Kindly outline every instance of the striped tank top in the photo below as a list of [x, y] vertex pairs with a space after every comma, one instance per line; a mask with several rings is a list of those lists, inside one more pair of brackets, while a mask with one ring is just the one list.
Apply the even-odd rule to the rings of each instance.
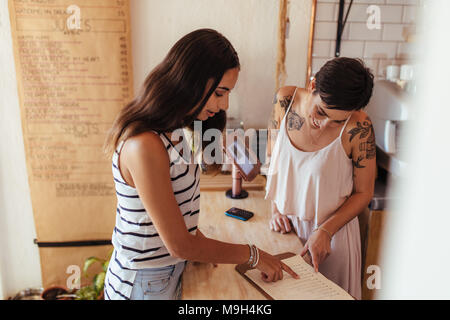
[[[185, 260], [172, 257], [165, 246], [157, 231], [136, 190], [125, 182], [119, 170], [119, 156], [123, 145], [121, 141], [113, 156], [112, 168], [117, 198], [116, 221], [112, 237], [113, 251], [105, 279], [104, 294], [106, 300], [129, 300], [137, 270], [148, 268], [157, 268], [176, 264]], [[163, 133], [159, 135], [169, 155], [170, 176], [174, 194], [187, 228], [189, 232], [195, 234], [197, 229], [200, 203], [200, 172], [199, 165], [185, 160], [181, 153], [183, 143], [175, 144]]]

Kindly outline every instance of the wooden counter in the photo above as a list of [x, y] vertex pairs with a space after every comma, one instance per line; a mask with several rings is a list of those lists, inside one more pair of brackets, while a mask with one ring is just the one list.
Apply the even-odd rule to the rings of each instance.
[[[249, 198], [242, 200], [234, 200], [226, 198], [224, 191], [201, 191], [201, 204], [199, 222], [199, 229], [208, 237], [223, 241], [242, 244], [252, 243], [268, 253], [275, 254], [287, 252], [300, 253], [303, 247], [298, 237], [293, 232], [284, 235], [270, 230], [269, 223], [271, 214], [270, 201], [264, 200], [265, 191], [261, 190], [249, 191]], [[191, 300], [203, 299], [207, 300], [216, 299], [230, 300], [235, 299], [251, 299], [260, 300], [265, 298], [240, 275], [235, 270], [235, 265], [221, 264], [214, 268], [212, 264], [195, 264], [189, 262], [183, 275], [183, 292], [182, 299]], [[224, 212], [232, 207], [236, 207], [252, 211], [255, 215], [247, 222], [226, 216]]]

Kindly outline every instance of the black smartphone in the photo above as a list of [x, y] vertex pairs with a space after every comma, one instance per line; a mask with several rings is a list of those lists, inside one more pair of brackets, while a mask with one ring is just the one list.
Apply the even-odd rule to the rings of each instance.
[[239, 219], [243, 221], [246, 221], [253, 217], [254, 214], [252, 212], [245, 210], [233, 207], [225, 212], [226, 215], [234, 218]]

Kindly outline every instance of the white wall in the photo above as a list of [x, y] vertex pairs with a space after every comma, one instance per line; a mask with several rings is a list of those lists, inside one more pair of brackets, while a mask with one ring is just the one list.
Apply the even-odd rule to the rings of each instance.
[[[244, 121], [245, 127], [266, 128], [270, 114], [275, 87], [275, 73], [277, 50], [277, 37], [279, 1], [271, 0], [165, 0], [131, 0], [135, 91], [139, 89], [146, 76], [165, 56], [176, 41], [189, 32], [201, 28], [214, 28], [230, 40], [240, 57], [241, 67], [240, 77], [230, 102], [229, 116], [239, 117]], [[290, 34], [287, 43], [286, 69], [288, 74], [286, 84], [305, 85], [311, 4], [311, 0], [290, 0]]]
[[5, 299], [26, 288], [35, 287], [40, 287], [42, 283], [38, 249], [32, 240], [36, 237], [25, 160], [25, 155], [17, 90], [9, 17], [7, 5], [7, 1], [0, 1], [0, 135], [1, 139], [0, 146], [0, 299]]

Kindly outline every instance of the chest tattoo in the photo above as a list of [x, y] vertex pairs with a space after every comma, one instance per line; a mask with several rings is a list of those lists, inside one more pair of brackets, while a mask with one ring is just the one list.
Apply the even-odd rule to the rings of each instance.
[[288, 115], [287, 120], [287, 128], [289, 131], [298, 130], [296, 131], [300, 130], [305, 122], [305, 119], [296, 113], [295, 111], [291, 110]]

